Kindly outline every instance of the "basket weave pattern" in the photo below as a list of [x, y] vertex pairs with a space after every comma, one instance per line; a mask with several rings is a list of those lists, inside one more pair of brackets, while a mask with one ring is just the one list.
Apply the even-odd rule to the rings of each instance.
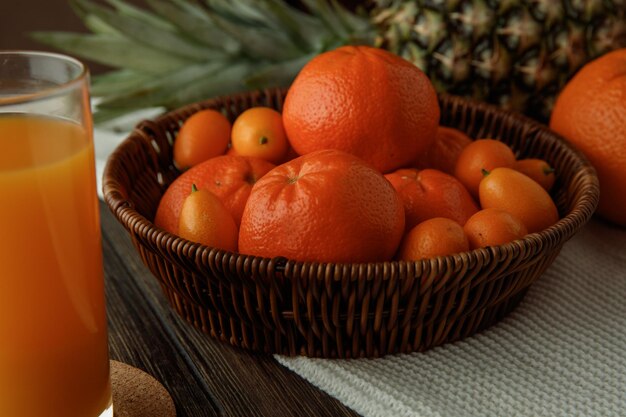
[[152, 222], [161, 196], [169, 184], [180, 174], [172, 164], [172, 143], [183, 121], [198, 110], [209, 108], [223, 111], [231, 121], [247, 108], [260, 105], [281, 109], [286, 90], [272, 89], [214, 99], [188, 106], [140, 124], [110, 157], [104, 175], [105, 200], [113, 213], [128, 231], [143, 261], [157, 279], [173, 308], [191, 324], [214, 337], [237, 346], [262, 352], [335, 358], [376, 357], [393, 353], [419, 351], [466, 337], [495, 323], [515, 307], [528, 289], [557, 256], [564, 242], [589, 220], [597, 204], [598, 186], [595, 172], [583, 156], [546, 128], [526, 118], [485, 105], [446, 95], [440, 96], [442, 124], [459, 128], [473, 137], [497, 138], [510, 145], [520, 157], [541, 157], [555, 167], [558, 176], [553, 195], [562, 218], [557, 224], [542, 232], [508, 244], [417, 262], [390, 262], [366, 264], [332, 264], [299, 262], [282, 258], [267, 259], [226, 252], [190, 242], [156, 228]]

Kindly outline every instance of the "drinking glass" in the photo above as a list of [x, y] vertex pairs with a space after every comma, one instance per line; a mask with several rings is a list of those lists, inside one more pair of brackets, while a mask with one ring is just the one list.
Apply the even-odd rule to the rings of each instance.
[[94, 153], [89, 95], [89, 76], [86, 67], [75, 59], [62, 55], [37, 52], [0, 52], [0, 417], [104, 417], [113, 415], [111, 395], [106, 323], [99, 211], [96, 189]]

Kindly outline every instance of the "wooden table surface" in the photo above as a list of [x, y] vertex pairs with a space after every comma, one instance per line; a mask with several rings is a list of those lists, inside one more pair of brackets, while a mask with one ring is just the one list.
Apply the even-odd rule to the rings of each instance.
[[233, 416], [356, 416], [358, 415], [279, 364], [270, 356], [252, 353], [222, 343], [209, 337], [188, 324], [170, 308], [156, 280], [143, 264], [124, 228], [118, 223], [105, 204], [100, 202], [102, 231], [111, 358], [132, 365], [149, 373], [162, 383], [174, 400], [178, 417]]

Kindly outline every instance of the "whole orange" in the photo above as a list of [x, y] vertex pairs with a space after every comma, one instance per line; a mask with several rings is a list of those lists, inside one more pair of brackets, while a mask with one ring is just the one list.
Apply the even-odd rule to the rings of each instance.
[[466, 222], [468, 218], [478, 211], [478, 206], [464, 186], [455, 177], [434, 169], [425, 169], [420, 171], [416, 169], [401, 169], [384, 176], [391, 182], [403, 201], [406, 217], [406, 229], [409, 230], [419, 223], [434, 217], [444, 217], [452, 219], [462, 225]]
[[180, 212], [178, 235], [186, 239], [212, 247], [218, 248], [235, 252], [237, 248], [238, 230], [234, 220], [231, 214], [217, 196], [211, 192], [205, 189], [199, 191], [193, 184], [191, 192], [185, 199]]
[[522, 221], [529, 233], [539, 232], [557, 222], [559, 218], [558, 210], [547, 191], [533, 179], [511, 168], [501, 167], [493, 170], [481, 181], [479, 189], [480, 204], [483, 209], [492, 208], [500, 209], [508, 212]]
[[459, 130], [454, 128], [439, 126], [436, 133], [436, 137], [434, 141], [428, 149], [424, 153], [420, 154], [414, 163], [414, 167], [422, 169], [428, 168], [437, 169], [448, 174], [454, 175], [455, 166], [459, 156], [463, 149], [473, 141], [466, 134]]
[[292, 147], [300, 155], [323, 149], [338, 149], [360, 157], [382, 172], [387, 172], [408, 164], [416, 159], [420, 153], [426, 150], [434, 140], [439, 120], [440, 111], [435, 90], [426, 75], [411, 63], [387, 51], [365, 46], [345, 46], [319, 55], [306, 64], [299, 73], [288, 91], [283, 108], [283, 122]]
[[302, 261], [333, 262], [369, 262], [390, 260], [396, 252], [404, 231], [404, 211], [401, 200], [389, 182], [375, 169], [355, 156], [336, 150], [323, 150], [299, 157], [275, 168], [257, 182], [251, 192], [242, 217], [239, 238], [239, 249], [241, 253], [267, 257], [281, 256]]
[[403, 240], [398, 255], [398, 259], [403, 260], [417, 260], [441, 256], [445, 256], [469, 250], [469, 241], [461, 225], [450, 219], [441, 217], [437, 217], [425, 221], [412, 228], [406, 235]]
[[184, 122], [174, 142], [173, 151], [173, 158], [176, 165], [181, 170], [189, 168], [216, 156], [223, 154], [227, 149], [231, 133], [231, 125], [228, 119], [222, 114], [216, 110], [209, 109], [196, 112]]
[[597, 171], [600, 184], [600, 199], [597, 212], [604, 217], [618, 224], [626, 225], [626, 47], [609, 53], [585, 65], [566, 85], [558, 97], [550, 121], [550, 127], [570, 141], [587, 156]]
[[198, 165], [185, 172], [170, 184], [160, 201], [155, 218], [155, 225], [173, 234], [178, 234], [179, 216], [183, 203], [189, 194], [192, 184], [196, 184], [197, 188], [209, 190], [220, 199], [231, 214], [236, 223], [239, 224], [244, 207], [253, 184], [266, 173], [272, 169], [274, 165], [264, 160], [234, 155], [224, 155], [213, 158]]

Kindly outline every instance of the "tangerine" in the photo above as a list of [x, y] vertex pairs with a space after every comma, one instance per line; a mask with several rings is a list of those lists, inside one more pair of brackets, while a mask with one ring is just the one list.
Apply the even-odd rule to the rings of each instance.
[[492, 139], [479, 139], [466, 146], [461, 152], [455, 166], [455, 176], [468, 190], [477, 199], [479, 186], [484, 176], [484, 171], [490, 171], [498, 167], [511, 167], [515, 163], [516, 158], [511, 148], [502, 142]]
[[227, 149], [231, 133], [231, 125], [228, 119], [221, 113], [215, 110], [207, 109], [195, 113], [184, 122], [174, 142], [173, 149], [173, 156], [174, 162], [179, 169], [185, 170], [213, 157], [223, 154]]
[[384, 176], [391, 182], [403, 201], [406, 217], [406, 230], [411, 229], [419, 223], [434, 217], [444, 217], [452, 219], [462, 225], [479, 209], [476, 203], [466, 189], [455, 177], [434, 169], [419, 170], [415, 169], [401, 169]]
[[458, 158], [463, 149], [473, 141], [464, 133], [457, 129], [449, 127], [439, 126], [436, 132], [436, 136], [434, 141], [428, 149], [418, 157], [414, 163], [415, 167], [422, 169], [428, 168], [437, 169], [448, 174], [453, 175]]
[[528, 232], [526, 227], [522, 221], [507, 211], [495, 208], [486, 208], [475, 213], [465, 224], [463, 228], [470, 244], [471, 249], [504, 244], [514, 240], [523, 238]]
[[254, 107], [246, 110], [237, 117], [233, 125], [231, 136], [231, 142], [234, 153], [243, 156], [255, 157], [263, 159], [276, 164], [281, 162], [286, 156], [289, 146], [286, 134], [284, 128], [281, 114], [275, 110], [267, 107]]
[[555, 170], [544, 160], [536, 158], [525, 159], [517, 160], [513, 166], [514, 169], [528, 176], [540, 184], [546, 191], [550, 191], [554, 184], [555, 180]]
[[435, 91], [428, 77], [413, 64], [387, 51], [367, 46], [344, 46], [317, 56], [306, 64], [299, 73], [288, 91], [283, 108], [283, 120], [290, 143], [298, 154], [302, 155], [322, 149], [338, 149], [360, 157], [382, 172], [387, 172], [409, 164], [434, 141], [440, 114], [440, 109]]
[[392, 186], [377, 170], [353, 155], [337, 150], [322, 150], [299, 157], [277, 167], [268, 173], [255, 184], [245, 207], [240, 227], [239, 248], [241, 253], [266, 257], [282, 256], [301, 261], [332, 262], [370, 262], [390, 260], [396, 252], [403, 234], [405, 218], [402, 202]]
[[536, 182], [527, 176], [511, 168], [502, 167], [493, 169], [481, 182], [479, 190], [480, 202], [483, 209], [492, 208], [497, 208], [508, 212], [522, 221], [529, 233], [539, 232], [555, 223], [559, 218], [558, 211], [548, 192]]
[[398, 256], [399, 260], [417, 260], [449, 255], [470, 250], [468, 239], [464, 232], [463, 227], [453, 220], [441, 217], [436, 217], [425, 221], [412, 228], [406, 235], [403, 240]]
[[192, 191], [184, 201], [180, 213], [178, 235], [188, 240], [208, 246], [235, 252], [237, 249], [238, 229], [232, 216], [219, 198], [214, 194], [207, 190], [198, 190], [193, 183]]
[[246, 201], [254, 183], [266, 173], [272, 169], [274, 165], [262, 159], [245, 157], [234, 155], [223, 155], [211, 159], [200, 164], [185, 172], [172, 182], [163, 195], [159, 203], [154, 221], [155, 225], [171, 233], [178, 234], [179, 217], [183, 203], [189, 194], [192, 184], [196, 184], [198, 189], [205, 189], [211, 191], [220, 199], [231, 214], [237, 225], [240, 221]]
[[570, 141], [585, 154], [596, 169], [600, 185], [600, 197], [597, 212], [607, 219], [621, 225], [626, 225], [626, 47], [606, 54], [586, 64], [565, 86], [556, 100], [550, 121], [550, 127]]

